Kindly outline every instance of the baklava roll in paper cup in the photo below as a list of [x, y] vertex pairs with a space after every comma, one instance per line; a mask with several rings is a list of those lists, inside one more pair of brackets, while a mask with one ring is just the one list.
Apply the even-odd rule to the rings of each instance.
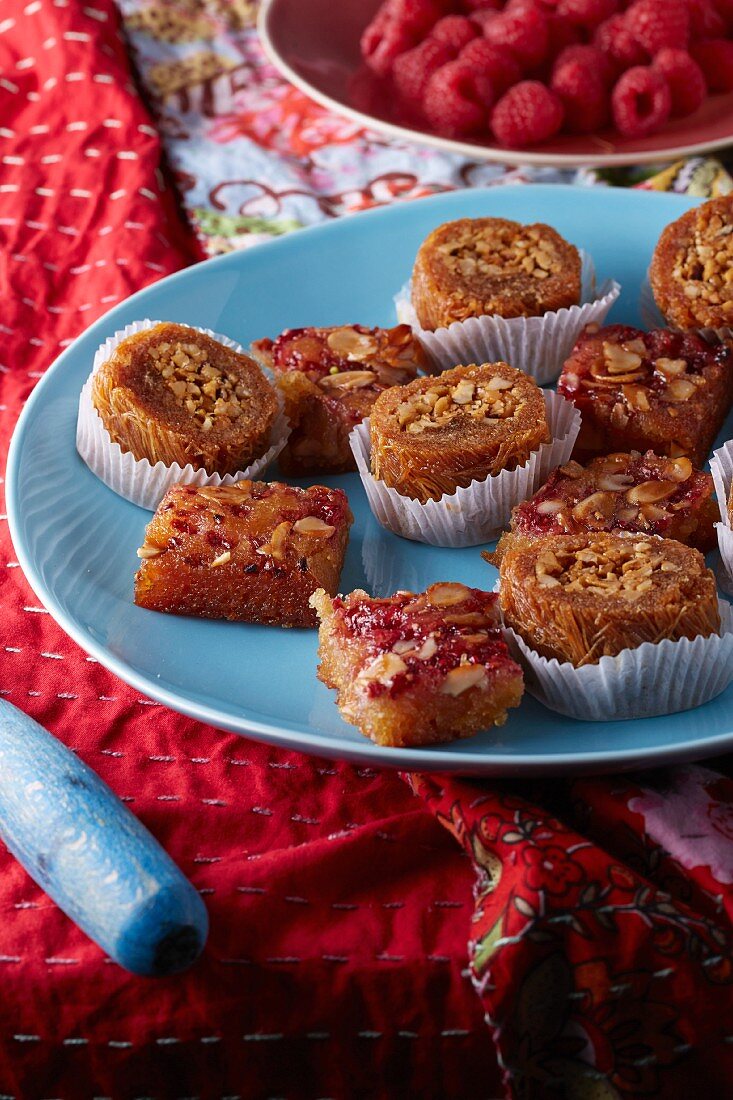
[[600, 721], [634, 719], [683, 711], [706, 703], [726, 689], [733, 679], [733, 609], [718, 598], [714, 577], [699, 552], [676, 541], [646, 536], [603, 533], [592, 536], [553, 536], [529, 542], [520, 539], [505, 551], [500, 568], [499, 590], [509, 648], [524, 668], [527, 690], [550, 709], [580, 720]]
[[259, 476], [284, 448], [289, 431], [281, 399], [256, 363], [232, 340], [209, 330], [165, 322], [146, 320], [132, 323], [108, 338], [95, 353], [92, 372], [81, 392], [77, 422], [76, 449], [90, 469], [115, 492], [143, 508], [154, 511], [166, 491], [176, 483], [219, 486]]
[[[639, 307], [642, 323], [647, 329], [676, 328], [665, 317], [656, 302], [649, 279], [648, 272], [640, 289]], [[711, 343], [733, 339], [733, 329], [729, 326], [704, 326], [693, 330], [686, 329], [677, 331], [694, 331]]]
[[420, 378], [406, 386], [391, 388], [377, 399], [370, 418], [356, 427], [349, 438], [371, 509], [382, 526], [401, 536], [433, 545], [455, 547], [476, 545], [493, 540], [508, 524], [512, 507], [533, 494], [555, 466], [563, 464], [570, 456], [581, 423], [576, 406], [554, 393], [541, 391], [533, 380], [505, 363], [462, 366], [441, 375]]
[[731, 497], [733, 486], [733, 439], [714, 452], [710, 464], [721, 520], [715, 524], [722, 567], [719, 579], [721, 586], [728, 594], [733, 595], [733, 529], [731, 525]]
[[458, 364], [504, 360], [523, 370], [543, 386], [555, 380], [581, 332], [590, 324], [601, 325], [621, 289], [617, 283], [608, 279], [597, 289], [592, 257], [576, 249], [547, 225], [524, 226], [504, 219], [462, 219], [439, 227], [428, 237], [419, 250], [411, 280], [395, 298], [399, 320], [411, 324], [438, 372]]
[[710, 200], [687, 211], [664, 229], [655, 248], [647, 277], [641, 291], [640, 305], [643, 321], [653, 327], [663, 325], [686, 331], [694, 330], [709, 339], [729, 339], [733, 333], [733, 284], [727, 280], [733, 264], [733, 195], [725, 195]]

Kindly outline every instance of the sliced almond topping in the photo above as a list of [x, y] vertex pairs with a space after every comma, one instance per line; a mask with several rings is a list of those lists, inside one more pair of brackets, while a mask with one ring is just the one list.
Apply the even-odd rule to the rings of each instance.
[[666, 471], [669, 478], [677, 483], [681, 483], [689, 479], [693, 471], [692, 462], [686, 457], [679, 457], [671, 462], [667, 467]]
[[696, 391], [696, 385], [690, 380], [682, 378], [675, 379], [666, 386], [662, 395], [664, 400], [675, 402], [683, 402], [689, 399]]
[[256, 550], [258, 554], [271, 557], [277, 560], [283, 560], [285, 555], [285, 544], [291, 529], [291, 524], [287, 521], [283, 521], [275, 527], [271, 535], [269, 544], [265, 544]]
[[635, 504], [650, 504], [666, 498], [673, 494], [677, 489], [677, 483], [669, 481], [646, 481], [628, 490], [625, 496], [629, 502]]
[[665, 509], [656, 504], [651, 503], [649, 504], [643, 504], [640, 509], [644, 518], [650, 522], [658, 522], [669, 517]]
[[215, 567], [226, 564], [231, 560], [231, 554], [229, 550], [226, 550], [211, 562], [211, 567]]
[[684, 374], [687, 368], [687, 362], [683, 359], [671, 359], [663, 357], [655, 360], [654, 364], [655, 368], [667, 377], [675, 377]]
[[630, 384], [622, 386], [622, 391], [624, 398], [631, 407], [647, 412], [651, 409], [646, 389], [642, 386]]
[[390, 684], [397, 675], [407, 671], [407, 665], [398, 655], [388, 652], [379, 655], [359, 673], [358, 680], [376, 681], [386, 686]]
[[608, 373], [612, 375], [625, 374], [636, 369], [641, 366], [644, 350], [639, 354], [635, 351], [629, 351], [616, 344], [604, 341], [603, 348], [604, 362]]
[[393, 644], [392, 648], [392, 652], [400, 656], [402, 656], [408, 653], [414, 652], [416, 648], [415, 639], [400, 639]]
[[609, 492], [595, 492], [577, 504], [572, 510], [572, 516], [581, 521], [587, 521], [593, 519], [603, 520], [609, 518], [613, 513], [616, 501], [615, 496]]
[[442, 607], [451, 606], [466, 601], [470, 596], [470, 589], [464, 585], [459, 583], [436, 583], [429, 587], [426, 593], [428, 602], [434, 606]]
[[416, 657], [422, 660], [429, 660], [436, 653], [438, 648], [435, 638], [431, 635], [426, 638], [421, 647], [416, 653]]
[[335, 527], [326, 523], [320, 518], [313, 516], [307, 516], [296, 521], [293, 525], [293, 531], [300, 534], [313, 535], [320, 535], [328, 537], [334, 533]]
[[440, 690], [443, 693], [456, 697], [472, 687], [477, 686], [485, 687], [487, 683], [486, 673], [482, 666], [465, 664], [450, 670], [446, 675]]
[[335, 353], [345, 359], [361, 361], [374, 354], [377, 349], [377, 343], [373, 336], [359, 332], [352, 327], [346, 326], [335, 329], [327, 335], [326, 342]]
[[627, 488], [632, 484], [632, 479], [629, 475], [621, 474], [604, 474], [599, 477], [597, 482], [599, 489], [609, 492], [618, 492]]
[[150, 543], [145, 542], [137, 551], [137, 555], [140, 559], [147, 560], [156, 557], [162, 553], [164, 548]]
[[561, 511], [564, 505], [564, 501], [551, 499], [550, 500], [546, 500], [537, 505], [536, 513], [543, 515], [554, 515]]
[[374, 372], [369, 370], [356, 370], [354, 371], [345, 371], [330, 375], [325, 376], [319, 380], [319, 385], [323, 388], [331, 389], [335, 388], [348, 389], [358, 389], [372, 384], [376, 379]]

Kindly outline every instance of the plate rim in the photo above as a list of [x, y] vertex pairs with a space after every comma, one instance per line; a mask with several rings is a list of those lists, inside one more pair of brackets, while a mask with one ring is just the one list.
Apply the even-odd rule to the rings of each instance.
[[558, 169], [620, 167], [642, 164], [658, 164], [714, 151], [733, 143], [733, 123], [729, 135], [709, 141], [688, 143], [645, 152], [627, 153], [590, 153], [586, 155], [538, 153], [461, 141], [409, 128], [362, 112], [330, 96], [313, 85], [291, 66], [275, 45], [269, 26], [280, 0], [261, 0], [256, 23], [257, 34], [268, 59], [286, 80], [308, 97], [332, 112], [351, 119], [367, 130], [376, 130], [398, 140], [427, 145], [440, 150], [472, 159], [518, 167], [553, 167]]
[[[658, 764], [706, 757], [733, 746], [733, 720], [730, 731], [671, 746], [650, 746], [626, 750], [620, 760], [613, 750], [523, 755], [465, 751], [451, 756], [450, 742], [442, 748], [384, 748], [364, 739], [364, 743], [339, 740], [312, 730], [298, 731], [243, 716], [238, 721], [204, 702], [195, 702], [164, 687], [130, 667], [87, 632], [59, 603], [52, 589], [46, 586], [21, 536], [22, 504], [19, 498], [19, 479], [24, 437], [51, 381], [56, 379], [81, 339], [108, 328], [116, 315], [153, 289], [180, 279], [198, 278], [204, 268], [246, 264], [248, 255], [261, 249], [287, 248], [291, 233], [279, 238], [192, 265], [155, 281], [118, 303], [77, 336], [48, 367], [26, 401], [12, 433], [8, 453], [5, 488], [8, 523], [13, 546], [27, 583], [54, 620], [82, 649], [129, 686], [173, 710], [214, 727], [288, 750], [354, 763], [405, 770], [491, 776], [520, 776], [628, 771], [652, 763]], [[521, 184], [531, 202], [532, 191], [592, 194], [592, 189], [572, 184]], [[348, 220], [398, 218], [402, 204], [394, 203], [350, 215]], [[459, 196], [476, 196], [469, 189], [421, 198], [420, 202], [430, 206], [464, 202]], [[343, 218], [303, 228], [295, 236], [339, 232]], [[652, 198], [653, 192], [614, 189], [619, 201], [648, 201], [640, 196]], [[668, 198], [690, 201], [691, 197], [670, 194]]]

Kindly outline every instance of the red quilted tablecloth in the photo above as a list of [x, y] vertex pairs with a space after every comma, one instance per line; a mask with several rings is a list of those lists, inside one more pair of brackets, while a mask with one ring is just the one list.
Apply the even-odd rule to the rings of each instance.
[[[373, 1096], [561, 1098], [724, 1097], [733, 1087], [733, 789], [725, 761], [640, 776], [538, 784], [493, 784], [382, 773], [277, 751], [191, 722], [135, 694], [77, 648], [46, 614], [17, 567], [4, 516], [0, 517], [0, 693], [50, 728], [92, 765], [164, 844], [205, 897], [212, 920], [206, 955], [187, 975], [155, 982], [134, 978], [114, 965], [67, 920], [4, 851], [0, 859], [0, 1096], [23, 1098], [341, 1097]], [[23, 401], [58, 351], [111, 304], [195, 258], [195, 246], [161, 174], [158, 132], [137, 94], [112, 0], [19, 0], [0, 9], [0, 435], [3, 456]]]

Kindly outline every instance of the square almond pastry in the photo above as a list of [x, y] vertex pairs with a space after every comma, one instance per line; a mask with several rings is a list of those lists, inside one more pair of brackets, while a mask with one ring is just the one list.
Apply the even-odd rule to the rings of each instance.
[[146, 530], [144, 543], [137, 552], [142, 561], [135, 578], [135, 603], [144, 608], [173, 614], [286, 626], [316, 626], [317, 618], [308, 598], [317, 590], [337, 591], [352, 518], [345, 492], [316, 485], [303, 489], [275, 482], [268, 483], [245, 480], [228, 487], [175, 486], [164, 496]]
[[337, 473], [355, 470], [355, 461], [349, 443], [350, 431], [369, 414], [376, 399], [386, 388], [414, 380], [418, 369], [426, 366], [427, 360], [421, 345], [406, 324], [387, 329], [350, 325], [328, 328], [306, 328], [286, 330], [274, 341], [265, 338], [252, 345], [252, 353], [274, 372], [277, 386], [283, 396], [291, 431], [287, 444], [279, 458], [280, 467], [286, 475], [303, 476], [314, 473]]
[[502, 635], [497, 595], [455, 583], [437, 583], [420, 594], [401, 591], [388, 598], [373, 598], [361, 589], [333, 600], [324, 592], [317, 592], [311, 600], [320, 615], [319, 679], [338, 692], [337, 704], [344, 719], [381, 746], [412, 747], [460, 739], [505, 722], [508, 708], [519, 705], [523, 690], [522, 671], [510, 656]]
[[652, 534], [681, 541], [704, 551], [712, 549], [716, 543], [714, 524], [719, 517], [711, 474], [694, 469], [688, 457], [666, 458], [649, 451], [643, 455], [638, 452], [610, 454], [593, 459], [585, 467], [574, 461], [554, 470], [547, 481], [534, 496], [513, 508], [511, 534], [523, 538], [534, 538], [549, 535], [605, 531]]
[[698, 334], [659, 329], [646, 332], [621, 324], [583, 333], [563, 368], [557, 390], [581, 410], [582, 425], [574, 454], [579, 458], [616, 451], [654, 450], [657, 454], [672, 457], [688, 456], [695, 465], [702, 466], [733, 399], [733, 351], [727, 343], [710, 343]]

